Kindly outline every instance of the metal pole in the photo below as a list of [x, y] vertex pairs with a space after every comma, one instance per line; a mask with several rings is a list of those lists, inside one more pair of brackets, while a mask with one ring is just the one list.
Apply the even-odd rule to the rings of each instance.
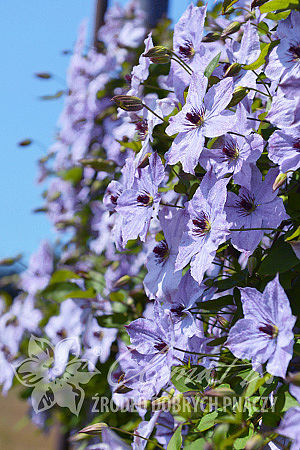
[[168, 0], [141, 0], [141, 3], [142, 7], [146, 13], [146, 25], [151, 28], [156, 26], [160, 19], [167, 15], [168, 9]]

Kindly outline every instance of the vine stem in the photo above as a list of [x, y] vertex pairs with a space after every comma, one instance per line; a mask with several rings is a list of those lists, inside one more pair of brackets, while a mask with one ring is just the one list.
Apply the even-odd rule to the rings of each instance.
[[149, 107], [146, 104], [142, 103], [143, 107], [144, 107], [154, 115], [158, 118], [164, 122], [168, 122], [168, 121], [161, 117], [156, 113]]
[[185, 207], [183, 206], [170, 204], [168, 203], [161, 202], [159, 203], [163, 206], [173, 207], [176, 208], [180, 208], [184, 209]]
[[283, 231], [279, 228], [241, 228], [237, 229], [229, 229], [230, 232], [235, 231], [245, 231], [260, 230], [264, 230], [279, 231]]

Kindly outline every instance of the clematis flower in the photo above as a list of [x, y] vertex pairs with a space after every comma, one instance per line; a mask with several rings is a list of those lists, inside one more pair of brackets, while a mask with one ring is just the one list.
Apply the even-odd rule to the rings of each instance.
[[47, 241], [42, 241], [37, 252], [31, 255], [28, 268], [21, 276], [21, 285], [23, 289], [32, 295], [34, 295], [40, 290], [44, 289], [47, 285], [50, 279], [53, 269], [53, 261], [54, 257], [52, 248]]
[[116, 211], [121, 215], [123, 220], [121, 229], [124, 246], [129, 239], [136, 239], [139, 235], [141, 240], [145, 242], [151, 219], [157, 212], [160, 201], [160, 196], [158, 193], [158, 187], [164, 177], [164, 168], [160, 158], [155, 152], [149, 159], [149, 166], [138, 170], [139, 177], [136, 177], [131, 189], [125, 190], [120, 196], [117, 201]]
[[180, 244], [175, 266], [176, 270], [183, 269], [191, 260], [191, 276], [200, 284], [205, 272], [209, 267], [213, 260], [217, 249], [220, 244], [225, 241], [228, 233], [229, 224], [227, 223], [224, 208], [227, 196], [227, 187], [228, 179], [223, 179], [216, 181], [215, 175], [208, 171], [192, 199], [188, 204], [189, 222]]
[[288, 409], [280, 423], [279, 427], [277, 428], [276, 432], [293, 440], [290, 450], [298, 450], [300, 447], [300, 430], [299, 426], [300, 420], [300, 407], [293, 407]]
[[[259, 169], [253, 165], [252, 170], [250, 188], [241, 187], [238, 196], [232, 192], [228, 192], [228, 198], [225, 207], [228, 221], [232, 223], [232, 229], [251, 228], [276, 228], [281, 222], [289, 217], [286, 213], [282, 199], [277, 197], [277, 193], [273, 191], [272, 187], [278, 173], [278, 169], [270, 169], [263, 182]], [[261, 240], [264, 234], [264, 230], [250, 230], [246, 231], [231, 231], [231, 244], [240, 251], [244, 251], [253, 252]]]
[[297, 319], [292, 314], [288, 298], [280, 284], [278, 274], [273, 280], [268, 283], [263, 293], [261, 293], [253, 288], [240, 288], [244, 314], [244, 318], [237, 321], [235, 325], [230, 330], [226, 345], [237, 358], [251, 360], [254, 368], [262, 364], [267, 362], [266, 368], [269, 373], [275, 376], [285, 377], [288, 365], [293, 353], [294, 337], [292, 330]]
[[300, 13], [296, 11], [291, 11], [290, 15], [283, 21], [279, 22], [276, 33], [280, 39], [280, 43], [272, 51], [269, 57], [269, 61], [265, 70], [266, 76], [272, 80], [278, 81], [281, 77], [285, 80], [293, 76], [299, 79], [300, 75]]
[[127, 385], [128, 378], [134, 378], [134, 383], [137, 383], [136, 378], [138, 378], [138, 383], [145, 385], [145, 394], [152, 390], [152, 394], [158, 394], [161, 389], [170, 381], [171, 373], [171, 367], [176, 364], [182, 359], [183, 353], [176, 348], [184, 349], [187, 342], [187, 338], [181, 334], [179, 329], [175, 327], [170, 313], [163, 309], [158, 302], [154, 302], [153, 319], [142, 318], [135, 320], [130, 324], [125, 327], [130, 337], [131, 343], [131, 349], [135, 351], [132, 356], [135, 358], [137, 365], [136, 370], [126, 374], [124, 382]]
[[[196, 7], [190, 4], [177, 23], [174, 28], [173, 45], [174, 51], [195, 73], [203, 73], [208, 64], [219, 51], [219, 47], [217, 43], [203, 43], [202, 39], [207, 7]], [[172, 59], [170, 71], [169, 80], [174, 88], [179, 101], [183, 102], [183, 92], [185, 87], [189, 85], [191, 77], [183, 67]]]
[[[140, 87], [143, 82], [148, 78], [149, 72], [149, 67], [151, 63], [150, 58], [145, 58], [142, 53], [139, 59], [139, 63], [133, 69], [130, 77], [131, 79], [131, 87], [127, 95], [140, 97], [140, 91]], [[144, 42], [145, 46], [145, 54], [153, 47], [152, 34], [151, 32], [147, 37]]]
[[255, 163], [262, 153], [264, 144], [261, 136], [255, 133], [251, 134], [252, 128], [247, 121], [247, 116], [245, 107], [240, 103], [237, 108], [236, 117], [235, 134], [227, 134], [216, 141], [210, 150], [204, 149], [200, 157], [200, 163], [207, 171], [211, 165], [218, 178], [222, 177], [228, 173], [232, 173], [234, 182], [246, 187], [249, 185], [251, 177], [251, 164]]
[[195, 314], [193, 314], [192, 308], [195, 307], [196, 301], [200, 302], [210, 299], [215, 289], [209, 289], [203, 284], [199, 285], [192, 277], [189, 270], [182, 278], [175, 294], [172, 295], [166, 290], [166, 298], [169, 300], [162, 305], [172, 313], [175, 323], [179, 323], [183, 334], [189, 338], [195, 335], [203, 336], [203, 331], [200, 322], [195, 319]]
[[182, 275], [180, 270], [175, 271], [175, 263], [182, 234], [187, 222], [188, 218], [187, 214], [185, 210], [165, 207], [157, 214], [164, 234], [164, 239], [157, 243], [151, 252], [148, 256], [146, 265], [148, 272], [144, 279], [144, 285], [146, 293], [149, 298], [162, 298], [166, 292], [170, 295], [176, 290], [181, 279]]
[[286, 172], [289, 170], [297, 170], [300, 166], [300, 126], [295, 127], [290, 127], [283, 130], [276, 130], [271, 136], [269, 140], [269, 150], [268, 155], [271, 160], [272, 161], [278, 164], [280, 168], [280, 172]]
[[234, 113], [228, 111], [224, 111], [231, 99], [233, 91], [233, 83], [231, 79], [225, 79], [212, 87], [205, 95], [208, 81], [204, 75], [194, 73], [191, 77], [191, 82], [188, 93], [186, 103], [182, 109], [176, 116], [170, 117], [170, 123], [165, 132], [170, 136], [178, 133], [170, 149], [165, 155], [168, 164], [173, 165], [181, 161], [184, 172], [194, 173], [194, 169], [197, 164], [204, 145], [204, 138], [221, 136], [233, 128], [235, 120]]

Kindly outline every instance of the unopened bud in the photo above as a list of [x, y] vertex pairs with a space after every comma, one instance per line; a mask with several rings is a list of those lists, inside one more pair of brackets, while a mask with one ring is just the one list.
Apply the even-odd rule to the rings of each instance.
[[149, 57], [152, 62], [158, 64], [165, 64], [169, 62], [172, 56], [172, 54], [170, 50], [163, 46], [156, 46], [152, 48], [142, 55], [145, 57]]
[[221, 35], [223, 37], [225, 37], [234, 33], [238, 31], [240, 31], [239, 30], [241, 26], [240, 22], [234, 21], [229, 26], [224, 29]]
[[205, 396], [214, 397], [218, 397], [231, 396], [236, 395], [234, 391], [231, 389], [227, 387], [219, 387], [221, 388], [209, 389], [206, 391], [204, 393]]
[[202, 38], [202, 42], [213, 42], [219, 40], [221, 36], [220, 33], [216, 32], [213, 32], [209, 33], [205, 36]]
[[220, 325], [225, 328], [227, 328], [229, 325], [229, 321], [224, 318], [223, 316], [217, 315], [217, 320]]
[[21, 256], [23, 255], [19, 254], [15, 257], [12, 257], [4, 258], [0, 260], [0, 266], [3, 266], [12, 265], [17, 262], [23, 257]]
[[280, 173], [276, 178], [273, 184], [273, 192], [284, 184], [287, 178], [287, 173]]
[[49, 79], [53, 76], [50, 74], [45, 72], [41, 72], [39, 73], [35, 73], [35, 76], [41, 79]]
[[255, 256], [251, 256], [248, 258], [247, 267], [248, 271], [250, 276], [253, 276], [252, 275], [257, 264], [257, 260]]
[[121, 277], [114, 283], [114, 287], [116, 288], [121, 287], [129, 283], [130, 279], [130, 276], [126, 275], [125, 275]]
[[287, 378], [287, 380], [288, 382], [300, 387], [300, 372], [296, 372], [298, 373], [289, 374]]
[[241, 86], [239, 86], [234, 89], [234, 90], [232, 98], [229, 104], [228, 103], [228, 107], [231, 107], [236, 105], [249, 93], [249, 89]]
[[117, 106], [126, 111], [138, 111], [142, 109], [143, 105], [142, 100], [137, 97], [133, 96], [123, 95], [117, 95], [112, 98], [112, 99], [116, 104]]
[[30, 139], [26, 139], [22, 140], [22, 141], [18, 143], [18, 145], [23, 147], [24, 146], [30, 146], [28, 145], [32, 144], [32, 140]]
[[149, 163], [149, 158], [151, 155], [151, 153], [146, 153], [140, 162], [138, 166], [138, 168], [145, 168]]
[[97, 423], [90, 425], [80, 430], [79, 433], [83, 433], [91, 435], [97, 435], [101, 432], [103, 428], [107, 427], [108, 425], [104, 423]]
[[224, 77], [232, 77], [236, 75], [240, 72], [241, 68], [241, 65], [238, 63], [232, 63], [227, 69], [224, 75]]
[[249, 439], [246, 444], [245, 446], [245, 450], [257, 450], [261, 449], [264, 442], [264, 439], [262, 435], [258, 434]]

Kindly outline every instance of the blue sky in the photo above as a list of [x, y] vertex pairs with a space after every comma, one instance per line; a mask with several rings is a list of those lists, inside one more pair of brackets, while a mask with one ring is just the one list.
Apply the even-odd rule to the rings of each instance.
[[[54, 241], [55, 235], [45, 214], [34, 214], [32, 210], [44, 204], [41, 195], [44, 186], [37, 185], [37, 159], [45, 154], [47, 148], [54, 140], [57, 120], [63, 106], [63, 99], [42, 102], [38, 97], [45, 94], [51, 94], [64, 88], [63, 82], [70, 57], [61, 55], [63, 50], [72, 49], [80, 22], [87, 17], [92, 27], [95, 0], [10, 0], [1, 3], [2, 37], [1, 42], [2, 68], [0, 72], [1, 101], [0, 122], [1, 149], [0, 180], [1, 203], [0, 212], [0, 258], [14, 255], [21, 252], [27, 258], [37, 248], [41, 239], [47, 238]], [[188, 4], [189, 0], [169, 0], [170, 6], [169, 12], [172, 19], [177, 21]], [[34, 78], [33, 73], [44, 71], [57, 75], [61, 79], [62, 84], [56, 79], [45, 81]], [[26, 147], [18, 147], [17, 143], [27, 137], [32, 138], [43, 145], [44, 149], [37, 145]], [[125, 4], [127, 0], [123, 0], [118, 3]]]

